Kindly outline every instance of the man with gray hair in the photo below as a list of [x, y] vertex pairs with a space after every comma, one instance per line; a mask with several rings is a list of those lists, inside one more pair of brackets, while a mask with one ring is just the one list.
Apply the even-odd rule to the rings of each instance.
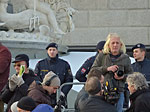
[[51, 105], [54, 103], [52, 103], [54, 99], [51, 96], [51, 94], [56, 93], [56, 92], [60, 85], [60, 80], [58, 76], [54, 73], [51, 70], [49, 73], [48, 71], [48, 75], [47, 73], [44, 78], [42, 83], [35, 81], [31, 84], [28, 90], [29, 91], [28, 96], [29, 96], [38, 104], [46, 104], [50, 105], [54, 107], [56, 105]]
[[125, 112], [150, 112], [150, 92], [149, 87], [146, 81], [146, 79], [143, 74], [138, 72], [134, 72], [134, 73], [129, 75], [127, 78], [128, 88], [129, 90], [131, 95], [130, 96], [131, 105], [129, 109]]

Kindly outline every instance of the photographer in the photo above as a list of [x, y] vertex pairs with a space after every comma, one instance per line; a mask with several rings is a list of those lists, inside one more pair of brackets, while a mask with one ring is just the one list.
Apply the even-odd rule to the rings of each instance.
[[103, 94], [103, 92], [100, 81], [98, 78], [93, 76], [94, 77], [92, 77], [88, 79], [87, 80], [85, 85], [85, 89], [89, 94], [88, 100], [87, 98], [84, 102], [83, 100], [79, 100], [80, 104], [79, 106], [80, 108], [80, 112], [117, 112], [116, 108], [114, 107], [116, 106], [114, 106], [109, 103], [105, 101]]
[[[132, 73], [131, 62], [128, 55], [126, 54], [126, 50], [125, 46], [123, 42], [120, 38], [116, 33], [112, 33], [108, 35], [106, 42], [104, 46], [104, 48], [103, 52], [98, 54], [96, 58], [92, 67], [92, 69], [94, 68], [99, 70], [104, 76], [105, 78], [105, 82], [108, 81], [112, 82], [113, 86], [117, 88], [118, 92], [119, 92], [120, 98], [117, 103], [117, 110], [118, 112], [122, 112], [124, 99], [124, 91], [126, 78], [129, 73]], [[123, 71], [123, 72], [122, 76], [118, 76], [118, 71]]]

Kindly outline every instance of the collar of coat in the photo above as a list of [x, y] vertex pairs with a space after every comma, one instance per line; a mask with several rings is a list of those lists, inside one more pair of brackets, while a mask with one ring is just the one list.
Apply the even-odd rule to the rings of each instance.
[[47, 53], [47, 59], [51, 62], [56, 62], [58, 59], [58, 53], [55, 58], [51, 58]]
[[149, 92], [150, 92], [150, 90], [148, 89], [141, 89], [143, 90], [138, 90], [131, 95], [130, 94], [130, 98], [131, 102], [134, 102], [137, 97], [144, 93]]

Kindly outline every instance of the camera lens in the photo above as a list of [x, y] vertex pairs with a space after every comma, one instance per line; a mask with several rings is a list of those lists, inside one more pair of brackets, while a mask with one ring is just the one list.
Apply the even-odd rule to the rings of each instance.
[[123, 76], [124, 72], [122, 70], [118, 70], [117, 73], [117, 74], [119, 77]]

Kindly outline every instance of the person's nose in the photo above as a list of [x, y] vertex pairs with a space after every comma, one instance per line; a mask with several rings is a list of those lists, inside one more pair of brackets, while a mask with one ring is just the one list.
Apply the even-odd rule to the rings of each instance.
[[55, 93], [56, 93], [57, 90], [52, 91]]
[[117, 43], [114, 43], [114, 46], [117, 46]]

